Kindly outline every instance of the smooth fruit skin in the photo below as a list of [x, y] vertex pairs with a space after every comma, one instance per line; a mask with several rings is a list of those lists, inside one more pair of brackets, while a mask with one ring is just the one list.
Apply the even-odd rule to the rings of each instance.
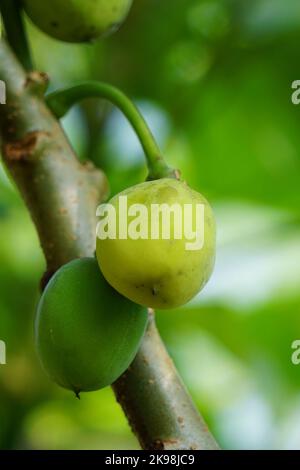
[[96, 260], [92, 258], [85, 258], [72, 261], [60, 269], [49, 282], [39, 303], [36, 321], [36, 340], [38, 353], [45, 370], [56, 383], [63, 387], [74, 391], [77, 395], [83, 391], [91, 391], [99, 389], [111, 384], [128, 368], [135, 356], [146, 327], [147, 319], [147, 313], [146, 309], [134, 304], [120, 295], [107, 284], [100, 271]]
[[215, 221], [211, 207], [203, 196], [190, 188], [185, 183], [172, 179], [166, 178], [159, 180], [143, 183], [128, 189], [117, 195], [108, 202], [116, 208], [117, 215], [119, 210], [119, 197], [127, 195], [128, 201], [128, 207], [132, 204], [144, 204], [150, 210], [151, 204], [170, 204], [179, 203], [183, 208], [183, 204], [192, 204], [194, 209], [196, 204], [204, 204], [205, 209], [204, 236], [204, 245], [202, 249], [197, 251], [186, 251], [186, 238], [178, 240], [173, 238], [169, 240], [157, 239], [113, 239], [109, 238], [102, 240], [97, 236], [97, 257], [99, 265], [107, 281], [120, 293], [135, 302], [148, 307], [164, 309], [177, 307], [184, 304], [194, 297], [204, 286], [210, 278], [214, 266], [216, 237]]
[[49, 35], [55, 38], [63, 41], [76, 43], [91, 41], [105, 35], [112, 33], [118, 29], [125, 20], [131, 6], [133, 0], [23, 0], [25, 11], [34, 23], [42, 30]]

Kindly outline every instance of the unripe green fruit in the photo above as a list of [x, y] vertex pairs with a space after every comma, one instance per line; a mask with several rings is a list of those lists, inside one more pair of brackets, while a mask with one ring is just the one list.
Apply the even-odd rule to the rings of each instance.
[[[118, 222], [122, 205], [121, 196], [127, 196], [127, 202], [128, 208], [134, 204], [141, 204], [145, 206], [150, 214], [152, 205], [157, 204], [179, 205], [183, 211], [186, 204], [190, 205], [194, 217], [197, 205], [204, 207], [204, 220], [202, 226], [204, 233], [204, 246], [198, 250], [187, 250], [187, 243], [191, 241], [187, 239], [184, 233], [181, 239], [177, 239], [174, 235], [174, 219], [171, 218], [170, 239], [163, 239], [161, 231], [159, 238], [138, 239], [115, 237], [97, 237], [97, 259], [104, 276], [109, 283], [120, 293], [135, 302], [145, 306], [164, 309], [176, 307], [184, 304], [195, 296], [204, 286], [210, 277], [213, 269], [215, 257], [215, 222], [211, 207], [203, 196], [190, 188], [184, 183], [173, 179], [165, 178], [159, 180], [143, 183], [128, 189], [114, 197], [109, 202], [115, 209]], [[152, 225], [149, 218], [148, 226]]]
[[42, 363], [49, 376], [57, 383], [63, 387], [74, 391], [77, 395], [82, 391], [91, 391], [99, 389], [111, 384], [128, 368], [135, 356], [144, 333], [147, 321], [147, 311], [118, 294], [105, 280], [100, 272], [96, 259], [86, 258], [73, 261], [64, 266], [55, 274], [46, 287], [39, 304], [36, 322], [36, 339], [38, 352]]
[[117, 30], [126, 18], [133, 0], [23, 0], [25, 10], [33, 22], [44, 32], [57, 39], [68, 42], [83, 42], [90, 41], [104, 35], [107, 35]]

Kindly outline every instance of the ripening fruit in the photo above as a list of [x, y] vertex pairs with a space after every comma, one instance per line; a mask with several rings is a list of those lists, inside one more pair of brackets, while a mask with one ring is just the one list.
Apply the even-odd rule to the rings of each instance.
[[111, 384], [126, 370], [135, 357], [147, 324], [147, 311], [118, 294], [105, 280], [100, 272], [96, 259], [86, 258], [72, 261], [60, 269], [49, 282], [40, 300], [36, 322], [36, 341], [39, 356], [44, 367], [49, 376], [58, 384], [65, 388], [72, 390], [78, 395], [82, 391], [91, 391], [99, 389]]
[[[99, 211], [100, 219], [97, 232], [97, 260], [105, 278], [116, 290], [129, 299], [144, 306], [164, 309], [176, 307], [184, 304], [191, 299], [204, 287], [212, 273], [215, 257], [215, 222], [211, 207], [202, 195], [188, 187], [185, 183], [168, 178], [146, 182], [130, 188], [112, 198], [107, 207], [103, 206], [103, 212]], [[156, 208], [163, 203], [167, 209], [175, 205], [177, 209], [177, 218], [164, 213], [155, 219]], [[116, 212], [116, 227], [109, 223], [108, 209], [111, 217]], [[135, 204], [141, 204], [147, 211], [145, 216], [145, 210]], [[168, 220], [171, 224], [168, 236]], [[154, 226], [154, 236], [150, 233]], [[127, 195], [127, 207], [124, 203]], [[201, 240], [205, 241], [201, 247]]]
[[115, 31], [121, 26], [127, 15], [132, 4], [132, 0], [23, 0], [25, 10], [33, 22], [42, 30], [46, 33], [55, 38], [63, 41], [76, 43], [90, 41], [111, 33]]

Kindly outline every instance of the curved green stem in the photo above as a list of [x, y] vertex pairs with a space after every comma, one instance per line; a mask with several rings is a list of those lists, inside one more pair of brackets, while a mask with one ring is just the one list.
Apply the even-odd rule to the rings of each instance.
[[140, 112], [130, 99], [122, 92], [113, 86], [105, 83], [90, 81], [51, 93], [46, 99], [48, 105], [56, 117], [61, 118], [69, 111], [71, 107], [86, 98], [98, 97], [109, 101], [121, 110], [131, 124], [139, 139], [145, 153], [148, 165], [149, 172], [148, 179], [151, 180], [166, 177], [177, 177], [178, 173], [166, 164], [159, 148], [146, 122]]
[[0, 0], [0, 9], [7, 38], [8, 41], [25, 70], [29, 71], [33, 70], [32, 60], [23, 21], [22, 14], [22, 8], [20, 0]]

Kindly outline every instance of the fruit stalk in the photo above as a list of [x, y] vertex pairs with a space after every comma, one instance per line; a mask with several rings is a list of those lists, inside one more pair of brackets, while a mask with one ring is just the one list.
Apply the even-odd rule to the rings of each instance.
[[10, 44], [25, 69], [29, 71], [33, 69], [32, 61], [31, 56], [24, 25], [22, 14], [22, 8], [20, 0], [0, 0], [0, 9], [7, 37]]
[[88, 81], [83, 83], [51, 93], [47, 98], [47, 104], [57, 118], [61, 118], [77, 103], [86, 98], [96, 97], [108, 100], [122, 111], [132, 126], [138, 137], [145, 153], [149, 171], [148, 178], [150, 180], [167, 177], [177, 177], [176, 171], [168, 166], [165, 162], [161, 152], [146, 122], [136, 106], [124, 93], [117, 88], [109, 84], [93, 81]]
[[[0, 79], [5, 81], [7, 86], [7, 105], [0, 107], [0, 132], [2, 144], [2, 155], [7, 168], [19, 189], [35, 223], [46, 258], [48, 272], [47, 277], [53, 273], [58, 267], [75, 258], [93, 255], [95, 248], [96, 208], [107, 190], [105, 175], [91, 165], [80, 165], [62, 129], [45, 103], [41, 93], [45, 86], [45, 80], [43, 75], [37, 72], [26, 74], [4, 40], [0, 40]], [[146, 449], [172, 449], [177, 448], [216, 449], [216, 443], [208, 431], [194, 406], [161, 342], [152, 318], [145, 339], [137, 356], [127, 373], [115, 383], [114, 390], [142, 446]]]

